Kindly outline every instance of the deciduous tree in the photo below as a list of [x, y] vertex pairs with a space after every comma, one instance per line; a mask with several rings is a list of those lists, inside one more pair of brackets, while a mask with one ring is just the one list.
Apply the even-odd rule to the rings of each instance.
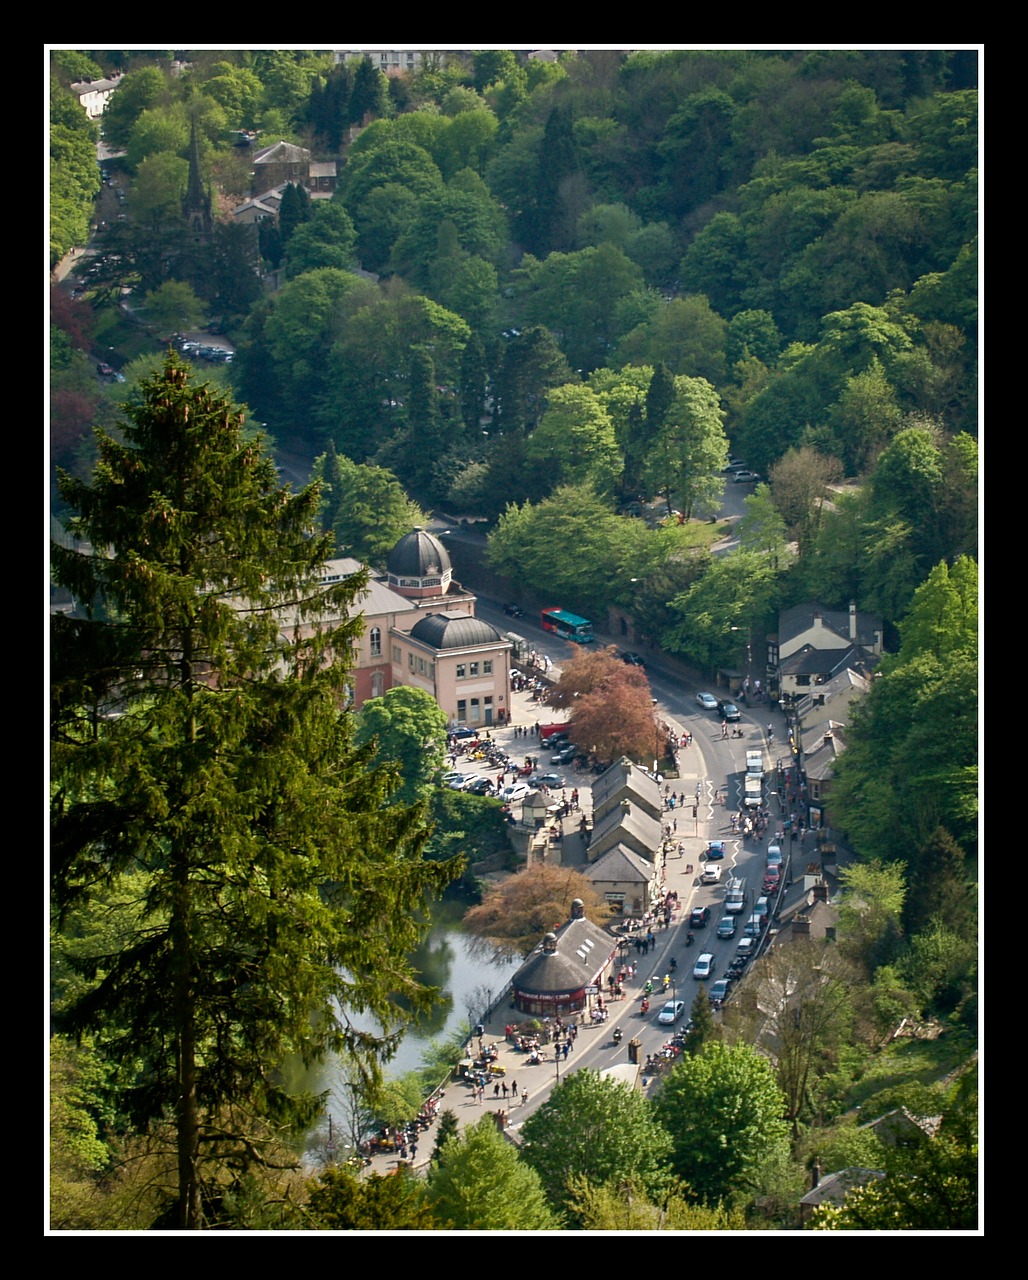
[[584, 875], [572, 868], [564, 868], [550, 864], [535, 863], [498, 883], [488, 891], [481, 903], [471, 908], [464, 916], [464, 927], [473, 935], [503, 944], [510, 953], [527, 955], [548, 932], [554, 931], [570, 919], [572, 902], [577, 898], [583, 902], [586, 916], [596, 923], [602, 923], [609, 919], [609, 910]]
[[548, 705], [571, 709], [570, 730], [579, 748], [602, 762], [611, 762], [624, 754], [641, 761], [663, 750], [663, 741], [658, 737], [648, 680], [640, 668], [620, 661], [612, 650], [580, 651], [562, 669], [561, 678], [547, 696]]
[[476, 1124], [447, 1141], [440, 1152], [440, 1161], [429, 1172], [428, 1191], [432, 1208], [440, 1222], [456, 1230], [475, 1231], [534, 1231], [559, 1229], [560, 1222], [547, 1205], [538, 1175], [520, 1157], [515, 1147], [506, 1141], [491, 1116], [486, 1115]]
[[397, 686], [386, 691], [382, 697], [368, 699], [360, 709], [357, 741], [361, 743], [374, 739], [377, 762], [394, 762], [399, 766], [402, 782], [396, 797], [400, 802], [409, 803], [422, 798], [443, 763], [446, 743], [447, 717], [433, 697], [419, 688]]
[[633, 1182], [652, 1196], [667, 1185], [670, 1175], [668, 1163], [672, 1140], [656, 1121], [650, 1101], [630, 1086], [585, 1069], [575, 1071], [559, 1084], [547, 1100], [522, 1126], [523, 1158], [538, 1174], [552, 1207], [567, 1212], [573, 1178], [584, 1177], [594, 1184]]

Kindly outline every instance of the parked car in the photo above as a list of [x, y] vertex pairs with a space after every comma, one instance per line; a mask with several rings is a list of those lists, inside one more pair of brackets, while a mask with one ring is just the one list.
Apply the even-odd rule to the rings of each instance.
[[533, 786], [538, 787], [546, 787], [550, 789], [561, 789], [567, 787], [567, 782], [561, 775], [554, 773], [547, 773], [533, 776], [531, 780]]
[[483, 777], [478, 777], [462, 789], [471, 794], [481, 796], [491, 796], [496, 794], [496, 786], [489, 778]]
[[769, 916], [769, 901], [767, 896], [761, 896], [755, 901], [753, 914], [763, 917]]
[[693, 907], [690, 914], [689, 925], [691, 929], [706, 927], [710, 917], [710, 907]]
[[718, 1006], [722, 1004], [728, 996], [730, 985], [730, 979], [726, 978], [722, 978], [714, 982], [710, 989], [709, 996], [709, 1000], [712, 1005]]
[[521, 801], [531, 794], [533, 790], [527, 783], [521, 782], [516, 782], [505, 787], [501, 793], [501, 797], [506, 803]]
[[744, 964], [752, 957], [756, 950], [757, 940], [751, 937], [743, 937], [738, 943], [736, 951], [736, 961], [740, 961]]
[[685, 1002], [681, 1000], [670, 1000], [665, 1003], [658, 1016], [658, 1023], [665, 1025], [671, 1025], [678, 1021], [684, 1012], [685, 1008]]
[[720, 860], [725, 857], [726, 847], [724, 841], [710, 841], [708, 844], [703, 856], [708, 861]]
[[476, 731], [465, 725], [460, 725], [449, 733], [451, 737], [463, 739], [468, 738], [472, 738], [476, 736]]
[[569, 763], [574, 759], [578, 749], [573, 743], [568, 743], [559, 749], [551, 758], [550, 763], [559, 765]]
[[731, 722], [738, 722], [741, 718], [741, 714], [740, 710], [736, 704], [728, 700], [720, 700], [717, 705], [717, 709], [722, 719]]
[[474, 774], [465, 774], [457, 773], [445, 784], [451, 789], [458, 790], [462, 790], [470, 783], [476, 780], [478, 775]]
[[744, 933], [747, 937], [754, 938], [759, 938], [763, 929], [766, 918], [755, 914], [751, 914], [744, 927]]
[[524, 616], [524, 610], [517, 604], [512, 602], [504, 605], [503, 610], [504, 614], [511, 617], [519, 618]]
[[735, 472], [732, 476], [733, 483], [753, 483], [758, 482], [762, 479], [757, 473], [746, 470], [742, 470]]
[[768, 846], [766, 854], [766, 861], [768, 866], [780, 866], [783, 861], [783, 856], [781, 847], [778, 843], [773, 843]]
[[780, 884], [780, 876], [776, 870], [773, 872], [769, 871], [765, 876], [762, 882], [761, 890], [763, 894], [769, 895], [776, 892]]
[[717, 925], [716, 936], [721, 939], [729, 939], [735, 937], [737, 926], [737, 921], [735, 915], [724, 915]]
[[703, 953], [697, 959], [693, 968], [693, 977], [698, 980], [707, 980], [713, 975], [715, 960], [713, 954], [709, 953]]
[[626, 664], [641, 667], [645, 667], [645, 662], [640, 654], [633, 652], [625, 652], [621, 654], [621, 660]]
[[713, 711], [718, 709], [718, 701], [710, 692], [698, 692], [695, 697], [696, 703], [704, 709]]

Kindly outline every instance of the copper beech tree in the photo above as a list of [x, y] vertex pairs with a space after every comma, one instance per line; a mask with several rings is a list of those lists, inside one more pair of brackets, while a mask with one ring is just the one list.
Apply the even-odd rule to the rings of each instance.
[[564, 667], [560, 681], [547, 696], [548, 705], [569, 710], [572, 739], [582, 751], [599, 762], [608, 763], [626, 755], [637, 760], [651, 759], [663, 750], [662, 738], [656, 724], [648, 679], [639, 667], [627, 664], [618, 659], [612, 647], [598, 650], [580, 650]]
[[602, 924], [609, 918], [609, 909], [586, 878], [578, 871], [549, 864], [533, 864], [496, 885], [486, 894], [481, 903], [471, 908], [464, 917], [465, 928], [473, 935], [487, 940], [514, 954], [527, 955], [548, 932], [554, 931], [570, 919], [572, 901], [581, 898], [587, 918]]

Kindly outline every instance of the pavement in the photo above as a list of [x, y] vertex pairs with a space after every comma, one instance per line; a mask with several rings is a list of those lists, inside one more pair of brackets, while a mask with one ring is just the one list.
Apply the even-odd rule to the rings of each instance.
[[[670, 853], [665, 866], [666, 889], [678, 892], [678, 908], [670, 929], [655, 929], [656, 947], [640, 964], [630, 951], [625, 962], [636, 963], [637, 974], [626, 986], [625, 1000], [610, 1004], [608, 1022], [582, 1024], [563, 1070], [573, 1070], [584, 1051], [600, 1042], [608, 1042], [615, 1027], [621, 1023], [626, 1043], [639, 1027], [637, 999], [647, 978], [667, 970], [670, 956], [683, 940], [684, 926], [702, 869], [699, 856], [709, 841], [730, 836], [730, 810], [717, 799], [717, 792], [724, 789], [724, 779], [709, 777], [700, 734], [694, 734], [692, 745], [680, 752], [680, 777], [668, 781], [672, 789], [688, 798], [685, 808], [667, 813], [664, 821], [678, 820], [674, 839], [681, 844], [682, 854]], [[493, 1084], [488, 1085], [484, 1101], [478, 1102], [469, 1083], [452, 1079], [443, 1084], [437, 1112], [452, 1110], [460, 1127], [477, 1122], [486, 1113], [507, 1111], [507, 1127], [514, 1132], [549, 1096], [558, 1079], [550, 1050], [542, 1064], [529, 1067], [525, 1055], [505, 1040], [505, 1024], [521, 1019], [505, 997], [483, 1021], [482, 1044], [497, 1047], [496, 1065], [504, 1069], [498, 1097]], [[581, 808], [591, 819], [591, 773], [549, 765], [549, 750], [540, 747], [535, 736], [515, 736], [514, 727], [554, 722], [554, 715], [527, 693], [511, 694], [512, 725], [489, 727], [492, 738], [514, 759], [539, 754], [541, 770], [561, 773], [568, 781], [567, 793], [578, 787]], [[417, 1169], [427, 1164], [435, 1146], [435, 1124], [421, 1135], [414, 1163]], [[382, 1174], [395, 1170], [400, 1161], [394, 1152], [372, 1156], [370, 1171]], [[757, 724], [745, 724], [747, 737], [764, 743], [764, 730]], [[496, 768], [479, 761], [467, 768], [495, 778]], [[666, 713], [664, 717], [678, 733], [695, 728]], [[700, 790], [699, 816], [693, 821], [690, 807], [698, 786]], [[758, 709], [761, 717], [783, 720], [765, 706]], [[651, 1077], [642, 1077], [647, 1088], [655, 1084]], [[508, 1084], [508, 1098], [503, 1098], [503, 1082]], [[556, 679], [559, 670], [553, 667], [549, 677]], [[517, 1099], [510, 1092], [517, 1083]], [[477, 1037], [469, 1044], [477, 1050]]]

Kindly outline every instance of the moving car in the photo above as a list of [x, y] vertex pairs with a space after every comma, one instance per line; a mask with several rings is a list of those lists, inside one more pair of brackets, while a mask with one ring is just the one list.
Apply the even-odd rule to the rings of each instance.
[[670, 1000], [665, 1003], [658, 1016], [658, 1023], [665, 1025], [675, 1024], [682, 1015], [685, 1009], [685, 1002], [681, 1000]]
[[717, 710], [718, 706], [718, 700], [710, 692], [698, 692], [695, 697], [695, 702], [705, 710]]
[[735, 916], [731, 915], [724, 915], [717, 925], [716, 936], [720, 939], [729, 939], [735, 937], [737, 926], [737, 921]]
[[738, 722], [741, 718], [741, 713], [738, 707], [734, 702], [727, 700], [720, 700], [717, 705], [717, 709], [722, 719], [731, 722]]
[[621, 660], [626, 664], [641, 667], [645, 667], [645, 661], [638, 653], [632, 652], [626, 652], [621, 654]]
[[710, 915], [710, 907], [694, 907], [691, 911], [689, 921], [689, 927], [692, 929], [705, 927], [709, 921]]
[[703, 856], [708, 861], [720, 860], [725, 857], [726, 849], [724, 841], [711, 841], [708, 844]]
[[783, 861], [783, 856], [781, 847], [776, 843], [768, 846], [766, 854], [766, 863], [769, 868], [776, 866], [780, 867]]
[[701, 878], [701, 882], [705, 884], [715, 884], [719, 882], [722, 872], [722, 868], [719, 863], [713, 862], [707, 865], [704, 869]]
[[524, 610], [514, 602], [503, 605], [503, 610], [504, 614], [511, 617], [519, 618], [524, 616]]
[[693, 968], [693, 977], [698, 980], [706, 980], [710, 978], [714, 971], [714, 956], [710, 953], [703, 953], [697, 959]]

